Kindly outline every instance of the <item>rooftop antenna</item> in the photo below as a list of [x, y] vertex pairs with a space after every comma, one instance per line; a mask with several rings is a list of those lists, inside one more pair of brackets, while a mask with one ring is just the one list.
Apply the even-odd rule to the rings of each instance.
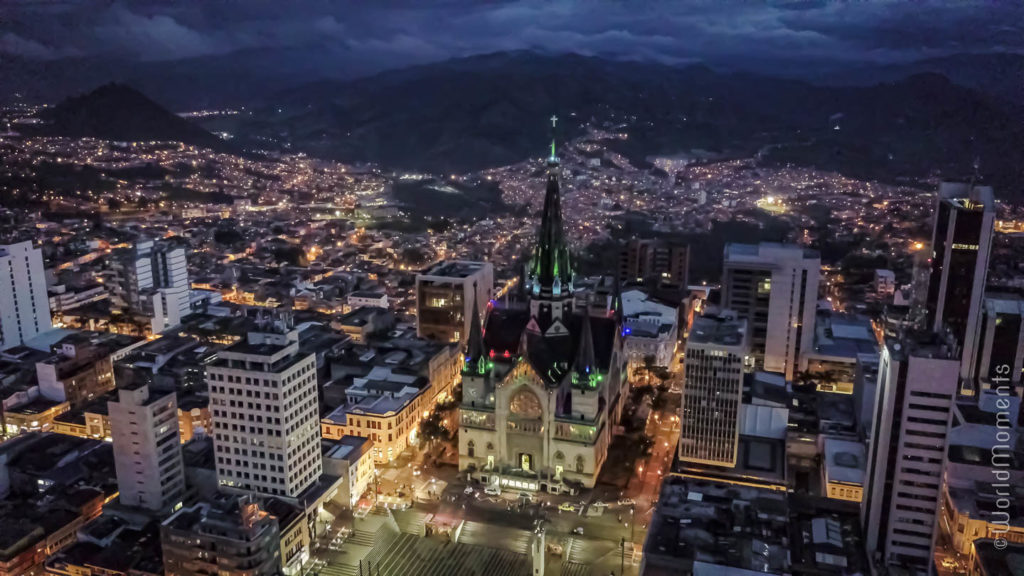
[[970, 201], [977, 203], [979, 200], [979, 196], [975, 188], [977, 181], [981, 179], [980, 170], [980, 156], [975, 156], [974, 160], [972, 164], [973, 168], [973, 172], [969, 184], [968, 194]]

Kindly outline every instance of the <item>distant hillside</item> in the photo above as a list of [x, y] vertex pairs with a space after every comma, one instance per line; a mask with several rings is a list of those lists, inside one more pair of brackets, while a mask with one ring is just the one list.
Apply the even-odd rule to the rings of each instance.
[[226, 149], [225, 142], [201, 127], [170, 112], [143, 94], [126, 85], [113, 83], [104, 85], [86, 94], [70, 98], [43, 113], [42, 118], [44, 124], [39, 128], [44, 134], [73, 137], [90, 137], [116, 141], [177, 141], [196, 146], [217, 149]]
[[726, 155], [750, 155], [765, 149], [764, 161], [819, 166], [866, 178], [913, 180], [935, 174], [958, 178], [970, 173], [973, 160], [980, 157], [983, 176], [1000, 189], [1002, 195], [1024, 197], [1024, 138], [1021, 108], [954, 84], [938, 75], [917, 75], [898, 82], [867, 87], [834, 87], [745, 74], [724, 75], [701, 66], [682, 68], [634, 62], [618, 62], [574, 55], [548, 56], [524, 51], [480, 56], [400, 70], [348, 82], [319, 82], [282, 92], [239, 129], [240, 134], [278, 140], [315, 155], [350, 161], [371, 161], [398, 168], [420, 169], [436, 173], [468, 171], [542, 156], [548, 132], [547, 118], [554, 112], [562, 118], [561, 137], [570, 138], [580, 134], [583, 119], [626, 130], [630, 139], [611, 145], [640, 164], [647, 156], [699, 149]]
[[861, 66], [836, 70], [828, 73], [811, 76], [811, 80], [820, 83], [842, 86], [857, 85], [870, 85], [886, 82], [894, 82], [910, 76], [926, 73], [934, 73], [946, 76], [954, 83], [1024, 105], [1024, 54], [1002, 53], [985, 54], [960, 54], [939, 58], [927, 59], [904, 64]]

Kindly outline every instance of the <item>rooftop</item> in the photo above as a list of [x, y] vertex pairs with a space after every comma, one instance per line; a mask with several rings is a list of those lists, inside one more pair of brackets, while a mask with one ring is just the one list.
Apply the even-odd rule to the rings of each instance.
[[747, 324], [745, 319], [738, 320], [724, 317], [710, 316], [701, 316], [694, 318], [687, 343], [700, 344], [711, 344], [720, 346], [737, 347], [744, 345], [746, 340]]
[[848, 441], [836, 438], [824, 437], [824, 464], [827, 481], [834, 481], [849, 484], [864, 485], [866, 463], [866, 453], [864, 445], [859, 442]]
[[688, 568], [702, 563], [762, 572], [782, 573], [788, 569], [788, 552], [785, 546], [789, 518], [785, 493], [748, 486], [670, 476], [663, 482], [658, 506], [651, 521], [644, 549], [653, 574], [686, 573]]
[[443, 261], [424, 271], [420, 276], [430, 276], [450, 278], [466, 278], [476, 273], [486, 266], [487, 262], [461, 261]]
[[726, 243], [724, 252], [726, 261], [733, 262], [769, 262], [780, 257], [791, 259], [795, 258], [808, 259], [817, 259], [821, 257], [818, 251], [801, 247], [797, 245], [772, 242], [763, 242], [759, 244]]

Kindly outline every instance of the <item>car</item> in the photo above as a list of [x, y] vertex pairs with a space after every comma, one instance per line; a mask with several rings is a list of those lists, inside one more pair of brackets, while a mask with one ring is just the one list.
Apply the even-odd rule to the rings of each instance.
[[475, 492], [474, 491], [473, 487], [469, 486], [467, 486], [464, 491], [464, 494], [469, 495], [473, 494]]
[[522, 491], [518, 493], [518, 498], [530, 502], [534, 501], [533, 500], [533, 495], [527, 492], [522, 492]]
[[609, 505], [608, 504], [602, 501], [599, 500], [594, 502], [590, 505], [593, 507], [606, 507]]
[[584, 534], [584, 530], [582, 526], [578, 527], [573, 530], [573, 534], [582, 536]]
[[572, 512], [576, 511], [576, 507], [572, 504], [567, 502], [564, 502], [558, 506], [559, 511]]
[[635, 505], [635, 501], [633, 499], [629, 498], [622, 498], [618, 500], [617, 504], [621, 506], [631, 506]]
[[417, 476], [421, 475], [422, 472], [420, 468], [419, 467], [415, 467], [412, 472], [413, 476]]
[[501, 496], [501, 489], [496, 486], [488, 486], [484, 489], [484, 493], [491, 496]]

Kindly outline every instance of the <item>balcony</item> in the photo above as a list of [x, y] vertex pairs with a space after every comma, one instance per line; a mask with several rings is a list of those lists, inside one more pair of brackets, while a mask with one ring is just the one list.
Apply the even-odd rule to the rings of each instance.
[[489, 430], [495, 430], [495, 416], [493, 411], [473, 410], [464, 407], [460, 409], [460, 425], [464, 427]]
[[597, 440], [599, 431], [601, 427], [598, 423], [576, 422], [572, 422], [556, 420], [554, 433], [553, 435], [554, 439], [559, 440], [589, 444], [594, 444]]

